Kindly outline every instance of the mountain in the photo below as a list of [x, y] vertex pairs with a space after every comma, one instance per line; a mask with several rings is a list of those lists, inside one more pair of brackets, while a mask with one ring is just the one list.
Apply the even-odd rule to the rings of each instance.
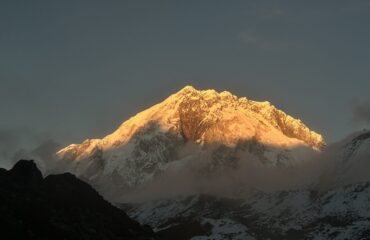
[[43, 178], [41, 173], [33, 161], [21, 160], [15, 164], [11, 170], [0, 169], [0, 213], [1, 239], [61, 239], [65, 240], [84, 239], [131, 239], [129, 240], [138, 239], [155, 239], [153, 231], [148, 226], [143, 226], [131, 219], [121, 210], [113, 206], [102, 198], [92, 187], [68, 173], [57, 175], [50, 175], [45, 178]]
[[294, 118], [279, 110], [268, 102], [258, 102], [243, 98], [239, 98], [226, 91], [219, 93], [213, 90], [198, 91], [189, 85], [163, 101], [139, 113], [121, 124], [115, 132], [101, 139], [89, 139], [80, 144], [73, 144], [58, 151], [58, 168], [64, 171], [69, 171], [91, 183], [107, 196], [121, 193], [129, 189], [149, 183], [165, 172], [182, 172], [187, 168], [191, 172], [200, 172], [200, 175], [206, 175], [221, 169], [237, 168], [239, 164], [247, 161], [266, 166], [291, 166], [300, 162], [303, 154], [320, 150], [325, 144], [322, 136], [311, 130], [299, 120]]
[[[122, 205], [129, 215], [141, 223], [151, 225], [162, 239], [195, 240], [227, 239], [240, 240], [269, 239], [273, 240], [290, 239], [294, 240], [298, 239], [355, 240], [363, 240], [370, 239], [370, 183], [360, 183], [336, 188], [326, 191], [307, 190], [291, 191], [284, 191], [272, 193], [256, 193], [245, 199], [222, 198], [208, 195], [199, 195], [152, 201], [146, 203]], [[180, 232], [182, 237], [178, 237]]]

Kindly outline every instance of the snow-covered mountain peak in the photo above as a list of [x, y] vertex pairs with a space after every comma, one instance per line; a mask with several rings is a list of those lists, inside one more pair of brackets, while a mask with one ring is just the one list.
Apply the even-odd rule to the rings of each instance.
[[208, 143], [217, 142], [226, 144], [231, 146], [241, 140], [245, 140], [256, 138], [260, 141], [266, 144], [277, 145], [290, 145], [294, 146], [305, 144], [317, 149], [321, 148], [325, 144], [322, 136], [312, 131], [298, 119], [295, 119], [272, 105], [269, 101], [259, 102], [249, 100], [245, 97], [239, 98], [229, 92], [225, 91], [219, 93], [214, 90], [197, 90], [191, 86], [187, 86], [160, 103], [136, 115], [123, 123], [116, 131], [102, 139], [90, 139], [78, 145], [74, 144], [59, 152], [61, 154], [67, 150], [79, 148], [78, 152], [83, 154], [84, 150], [89, 150], [90, 153], [97, 144], [104, 149], [115, 148], [126, 143], [138, 132], [150, 124], [154, 124], [158, 127], [160, 131], [166, 132], [170, 131], [176, 134], [181, 134], [185, 139], [200, 143]]
[[300, 160], [295, 154], [295, 149], [319, 149], [325, 144], [322, 136], [311, 130], [298, 119], [291, 117], [268, 102], [259, 102], [250, 100], [244, 97], [240, 98], [226, 91], [220, 92], [213, 90], [198, 90], [190, 86], [186, 86], [163, 101], [137, 114], [121, 124], [114, 132], [101, 139], [89, 139], [80, 144], [73, 144], [61, 150], [57, 154], [63, 162], [65, 160], [74, 165], [67, 170], [90, 179], [115, 174], [130, 186], [149, 181], [159, 172], [169, 168], [179, 168], [193, 159], [219, 165], [235, 165], [239, 160], [253, 157], [263, 164], [274, 166], [283, 165], [290, 165]]

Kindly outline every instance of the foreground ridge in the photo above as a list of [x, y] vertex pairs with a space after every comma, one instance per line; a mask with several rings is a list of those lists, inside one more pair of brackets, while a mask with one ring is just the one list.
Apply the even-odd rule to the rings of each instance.
[[44, 178], [34, 162], [26, 160], [19, 160], [11, 170], [0, 169], [0, 195], [1, 233], [2, 239], [56, 239], [60, 240], [85, 239], [90, 239], [94, 240], [103, 239], [137, 239], [143, 240], [156, 239], [153, 231], [148, 227], [141, 226], [139, 223], [131, 219], [121, 210], [113, 206], [97, 193], [91, 186], [68, 173], [56, 175], [50, 175]]

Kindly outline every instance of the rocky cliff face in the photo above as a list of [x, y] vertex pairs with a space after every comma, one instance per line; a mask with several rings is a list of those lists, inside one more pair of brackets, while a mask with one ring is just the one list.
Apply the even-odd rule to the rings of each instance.
[[188, 86], [158, 104], [136, 115], [123, 123], [116, 131], [102, 139], [89, 139], [80, 144], [73, 144], [61, 150], [57, 154], [60, 160], [60, 166], [73, 173], [99, 185], [109, 185], [114, 186], [115, 182], [119, 182], [120, 188], [128, 188], [149, 182], [154, 178], [169, 169], [176, 169], [180, 171], [186, 166], [194, 166], [193, 161], [206, 162], [204, 167], [211, 171], [220, 167], [237, 166], [239, 162], [253, 158], [256, 163], [269, 166], [288, 166], [293, 165], [300, 161], [296, 153], [302, 151], [317, 151], [325, 145], [322, 136], [311, 130], [299, 120], [295, 119], [267, 102], [257, 102], [243, 98], [239, 98], [228, 92], [219, 93], [213, 90], [200, 91]]

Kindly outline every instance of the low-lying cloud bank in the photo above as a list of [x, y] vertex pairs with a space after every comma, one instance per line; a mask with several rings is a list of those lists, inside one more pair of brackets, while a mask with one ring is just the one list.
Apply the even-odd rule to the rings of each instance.
[[[370, 181], [370, 176], [367, 171], [370, 167], [370, 130], [363, 131], [354, 133], [342, 140], [328, 146], [321, 152], [303, 151], [300, 155], [301, 159], [298, 164], [292, 166], [278, 167], [265, 166], [253, 155], [247, 155], [240, 159], [236, 165], [219, 167], [215, 169], [209, 169], [211, 158], [192, 159], [180, 167], [168, 169], [154, 178], [154, 181], [126, 192], [117, 191], [118, 186], [106, 186], [107, 188], [95, 185], [100, 192], [108, 199], [115, 202], [143, 201], [161, 198], [167, 198], [197, 194], [209, 194], [226, 197], [237, 197], [246, 196], [256, 191], [270, 192], [284, 190], [311, 189], [326, 189], [340, 185], [345, 185], [353, 183]], [[9, 168], [21, 158], [34, 159], [44, 174], [59, 172], [54, 162], [55, 152], [61, 147], [50, 136], [19, 130], [0, 130], [0, 167]]]
[[151, 200], [161, 198], [167, 198], [197, 194], [209, 194], [224, 197], [241, 197], [246, 196], [257, 191], [270, 192], [288, 190], [313, 189], [320, 190], [326, 190], [334, 187], [347, 185], [354, 183], [370, 181], [370, 175], [367, 173], [370, 168], [370, 131], [366, 130], [354, 133], [342, 140], [328, 146], [322, 152], [312, 153], [307, 152], [306, 155], [301, 155], [302, 159], [299, 164], [288, 167], [267, 167], [256, 163], [260, 162], [253, 155], [240, 160], [238, 165], [233, 168], [221, 168], [210, 173], [203, 168], [206, 165], [204, 160], [195, 159], [180, 171], [174, 170], [168, 170], [152, 182], [144, 186], [139, 187], [115, 200], [119, 202], [133, 202]]

